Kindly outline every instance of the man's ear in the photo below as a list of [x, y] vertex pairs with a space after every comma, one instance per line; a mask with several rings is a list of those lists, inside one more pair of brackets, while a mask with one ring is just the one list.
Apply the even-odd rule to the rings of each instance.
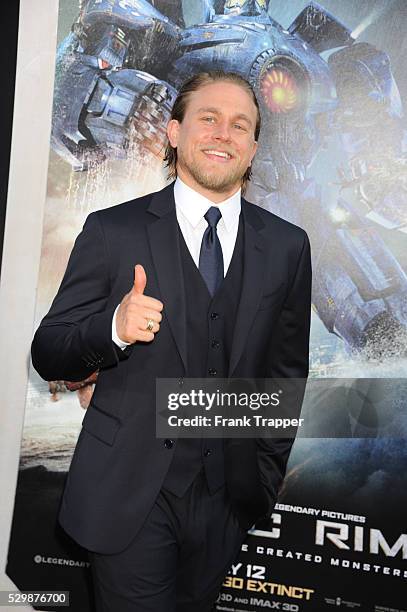
[[258, 147], [258, 143], [256, 140], [253, 145], [253, 150], [252, 155], [249, 166], [253, 165], [252, 164], [253, 159], [256, 153]]
[[173, 148], [177, 147], [178, 141], [179, 125], [179, 121], [174, 119], [172, 119], [168, 122], [167, 127], [167, 136], [170, 144]]

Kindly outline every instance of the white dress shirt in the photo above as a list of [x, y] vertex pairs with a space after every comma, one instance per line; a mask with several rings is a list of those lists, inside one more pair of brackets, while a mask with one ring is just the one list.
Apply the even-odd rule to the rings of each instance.
[[[214, 203], [188, 186], [178, 177], [174, 184], [174, 196], [177, 220], [184, 239], [195, 265], [199, 268], [199, 256], [203, 236], [208, 224], [204, 217], [210, 207], [219, 207], [222, 216], [217, 225], [217, 232], [222, 249], [224, 265], [224, 276], [227, 273], [232, 257], [237, 237], [241, 207], [241, 193], [240, 189], [229, 198], [219, 203]], [[122, 350], [129, 344], [119, 338], [116, 331], [116, 315], [119, 304], [113, 316], [112, 325], [112, 339]]]

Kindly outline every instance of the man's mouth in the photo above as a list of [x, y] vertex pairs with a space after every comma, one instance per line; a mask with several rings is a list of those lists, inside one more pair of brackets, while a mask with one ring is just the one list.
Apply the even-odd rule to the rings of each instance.
[[225, 151], [219, 150], [203, 150], [204, 154], [211, 158], [215, 158], [221, 161], [222, 160], [228, 161], [232, 159], [232, 155], [229, 153]]

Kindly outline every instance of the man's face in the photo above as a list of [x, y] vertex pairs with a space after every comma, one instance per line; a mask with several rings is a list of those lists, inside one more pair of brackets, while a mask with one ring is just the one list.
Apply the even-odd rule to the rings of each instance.
[[254, 156], [257, 146], [254, 136], [257, 114], [257, 109], [250, 96], [240, 85], [226, 81], [221, 81], [209, 84], [190, 94], [183, 121], [171, 120], [168, 125], [167, 132], [171, 146], [177, 149], [177, 174], [186, 184], [214, 201], [222, 201], [240, 189], [242, 179]]

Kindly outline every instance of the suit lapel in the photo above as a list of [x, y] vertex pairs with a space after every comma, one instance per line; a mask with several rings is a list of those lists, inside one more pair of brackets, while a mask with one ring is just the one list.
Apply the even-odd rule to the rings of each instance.
[[187, 370], [186, 310], [184, 285], [179, 240], [179, 232], [175, 209], [175, 204], [173, 192], [173, 183], [162, 190], [154, 194], [147, 211], [156, 216], [156, 220], [149, 224], [147, 229], [149, 238], [151, 253], [164, 306], [163, 314], [167, 319], [186, 372]]
[[263, 290], [265, 266], [264, 247], [264, 239], [260, 232], [264, 225], [256, 210], [256, 206], [247, 202], [242, 197], [242, 210], [244, 225], [244, 239], [243, 270], [242, 289], [236, 319], [232, 345], [228, 375], [232, 376], [243, 351], [251, 326], [262, 296]]

